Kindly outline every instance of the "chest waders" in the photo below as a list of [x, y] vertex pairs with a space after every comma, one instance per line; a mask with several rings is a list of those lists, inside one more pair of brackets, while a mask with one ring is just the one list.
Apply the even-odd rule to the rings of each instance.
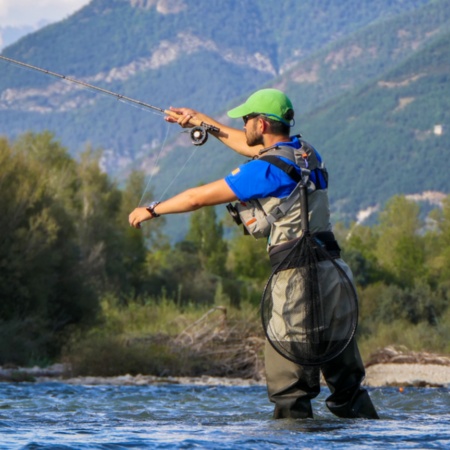
[[[284, 166], [285, 171], [298, 183], [302, 223], [302, 232], [299, 238], [271, 248], [269, 253], [273, 271], [264, 291], [261, 310], [263, 326], [267, 337], [265, 353], [267, 386], [270, 400], [275, 403], [274, 418], [313, 418], [311, 400], [320, 393], [320, 370], [332, 392], [325, 402], [331, 412], [339, 417], [377, 419], [378, 415], [366, 390], [360, 387], [365, 374], [364, 368], [354, 336], [358, 319], [357, 297], [350, 268], [340, 258], [340, 249], [331, 231], [312, 233], [309, 228], [308, 192], [323, 188], [322, 182], [327, 183], [327, 172], [322, 173], [323, 177], [316, 177], [313, 187], [307, 178], [302, 179], [297, 171]], [[278, 149], [262, 157], [281, 168], [277, 160], [291, 167], [277, 156], [292, 157], [292, 150], [282, 152]], [[319, 161], [303, 168], [303, 172], [320, 168]], [[302, 158], [307, 159], [303, 153]]]
[[[279, 224], [294, 205], [299, 204], [301, 183], [308, 186], [308, 194], [318, 190], [326, 190], [328, 181], [328, 175], [324, 165], [318, 159], [313, 147], [301, 140], [301, 149], [296, 149], [289, 146], [275, 146], [261, 151], [257, 159], [265, 161], [276, 166], [292, 178], [297, 184], [286, 199], [271, 197], [251, 200], [227, 205], [227, 210], [238, 225], [243, 225], [245, 234], [249, 234], [257, 239], [269, 237], [275, 223]], [[279, 156], [289, 159], [302, 171], [297, 171], [296, 167], [282, 160]], [[286, 217], [287, 223], [290, 223], [291, 219]], [[291, 240], [287, 236], [285, 240]]]
[[282, 356], [296, 363], [304, 365], [320, 365], [334, 358], [345, 349], [356, 331], [358, 314], [357, 297], [351, 278], [335, 260], [340, 257], [340, 249], [331, 232], [312, 234], [309, 228], [308, 192], [310, 171], [307, 162], [308, 154], [302, 151], [300, 162], [301, 174], [291, 165], [273, 155], [266, 155], [261, 158], [281, 168], [296, 181], [301, 213], [302, 232], [300, 238], [272, 248], [269, 254], [273, 271], [263, 294], [261, 311], [263, 327], [269, 342]]

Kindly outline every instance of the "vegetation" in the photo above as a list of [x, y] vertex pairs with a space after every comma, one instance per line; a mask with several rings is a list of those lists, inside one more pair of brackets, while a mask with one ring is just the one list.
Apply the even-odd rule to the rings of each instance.
[[[163, 234], [164, 217], [154, 221], [138, 230], [129, 227], [126, 218], [144, 189], [143, 177], [135, 172], [121, 190], [99, 168], [99, 153], [87, 147], [78, 162], [71, 158], [64, 147], [49, 133], [25, 134], [12, 143], [5, 139], [0, 139], [0, 206], [3, 213], [0, 219], [0, 364], [43, 365], [60, 360], [70, 361], [75, 374], [110, 375], [124, 373], [148, 373], [158, 375], [196, 375], [203, 374], [254, 377], [259, 373], [263, 338], [258, 314], [259, 298], [270, 271], [264, 243], [238, 233], [230, 234], [227, 224], [219, 221], [213, 208], [202, 209], [190, 215], [189, 231], [184, 240], [172, 246]], [[419, 207], [402, 196], [395, 196], [388, 202], [375, 226], [337, 224], [336, 230], [345, 258], [353, 269], [360, 297], [360, 324], [358, 335], [365, 357], [383, 345], [403, 344], [410, 349], [450, 353], [450, 283], [450, 196], [445, 201], [442, 208], [431, 211], [426, 222], [421, 219]]]
[[98, 294], [104, 290], [121, 294], [140, 289], [139, 280], [132, 279], [140, 270], [139, 263], [145, 259], [143, 235], [130, 232], [125, 219], [129, 207], [126, 202], [133, 188], [132, 184], [122, 193], [98, 167], [98, 154], [89, 148], [82, 154], [80, 162], [76, 163], [50, 133], [45, 132], [39, 135], [25, 134], [11, 145], [5, 138], [0, 140], [0, 159], [2, 167], [0, 204], [3, 212], [0, 222], [0, 254], [1, 268], [0, 275], [1, 361], [10, 360], [21, 364], [48, 360], [57, 356], [64, 341], [72, 327], [91, 324], [99, 310]]
[[238, 309], [223, 302], [219, 305], [202, 306], [192, 303], [181, 308], [171, 299], [155, 301], [151, 299], [146, 303], [134, 302], [125, 307], [117, 304], [115, 297], [103, 299], [99, 324], [85, 333], [74, 336], [64, 349], [63, 360], [69, 363], [72, 376], [81, 375], [106, 376], [121, 374], [149, 374], [159, 376], [225, 376], [257, 379], [261, 376], [263, 340], [260, 324], [255, 320], [257, 312], [255, 307], [247, 303]]

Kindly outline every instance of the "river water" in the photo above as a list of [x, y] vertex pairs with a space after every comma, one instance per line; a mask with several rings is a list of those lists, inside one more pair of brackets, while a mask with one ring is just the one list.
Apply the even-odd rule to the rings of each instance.
[[450, 390], [446, 388], [405, 388], [402, 393], [399, 388], [375, 388], [371, 390], [371, 396], [379, 411], [382, 420], [376, 421], [339, 419], [330, 414], [323, 403], [329, 392], [326, 388], [314, 402], [315, 420], [271, 420], [272, 407], [267, 399], [265, 386], [211, 386], [164, 384], [139, 386], [87, 385], [74, 385], [55, 382], [43, 383], [0, 383], [0, 449], [109, 449], [320, 449], [438, 449], [450, 449]]

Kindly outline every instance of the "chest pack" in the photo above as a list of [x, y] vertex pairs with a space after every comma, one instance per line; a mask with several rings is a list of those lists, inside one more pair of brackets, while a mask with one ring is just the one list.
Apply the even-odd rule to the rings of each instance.
[[[314, 148], [301, 139], [301, 146], [298, 150], [290, 146], [276, 146], [261, 150], [258, 159], [266, 161], [274, 165], [282, 170], [287, 174], [296, 182], [296, 186], [284, 201], [267, 212], [262, 203], [264, 199], [254, 199], [244, 202], [240, 202], [227, 205], [227, 210], [238, 225], [242, 224], [244, 227], [244, 233], [252, 235], [255, 239], [265, 238], [269, 236], [273, 224], [285, 215], [300, 198], [300, 186], [307, 186], [309, 194], [317, 189], [327, 189], [328, 177], [327, 172], [323, 164], [318, 158]], [[286, 158], [296, 164], [294, 166], [281, 159], [280, 156]], [[295, 166], [301, 169], [299, 173]]]

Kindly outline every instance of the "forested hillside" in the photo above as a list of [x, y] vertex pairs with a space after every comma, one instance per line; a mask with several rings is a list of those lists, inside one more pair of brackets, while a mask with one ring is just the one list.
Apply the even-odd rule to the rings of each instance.
[[[164, 225], [171, 217], [162, 217], [139, 230], [130, 227], [123, 219], [132, 208], [134, 198], [142, 192], [145, 180], [137, 173], [130, 174], [124, 189], [119, 189], [109, 176], [98, 169], [98, 155], [87, 147], [76, 162], [49, 133], [23, 135], [12, 143], [0, 138], [0, 208], [3, 213], [0, 218], [0, 364], [43, 365], [66, 358], [78, 374], [112, 375], [121, 374], [253, 376], [253, 363], [263, 343], [258, 305], [270, 272], [265, 240], [256, 241], [235, 227], [225, 240], [226, 228], [219, 220], [213, 208], [202, 208], [190, 216], [187, 235], [179, 242], [171, 245]], [[450, 196], [444, 198], [443, 209], [435, 209], [431, 215], [433, 227], [424, 230], [418, 205], [402, 196], [395, 196], [381, 212], [379, 225], [372, 227], [360, 225], [347, 228], [341, 224], [334, 227], [345, 257], [353, 269], [361, 305], [358, 336], [366, 355], [389, 344], [405, 345], [412, 350], [450, 352], [450, 283]], [[214, 340], [212, 331], [224, 325], [225, 318], [228, 332]]]
[[[406, 149], [414, 154], [426, 148], [433, 162], [446, 150], [445, 118], [437, 112], [445, 107], [445, 81], [442, 77], [420, 77], [409, 89], [419, 86], [426, 91], [421, 106], [426, 111], [420, 115], [410, 97], [416, 95], [388, 87], [392, 76], [398, 84], [405, 80], [395, 70], [409, 70], [427, 74], [438, 57], [445, 66], [445, 45], [436, 57], [433, 50], [448, 28], [450, 7], [447, 0], [380, 0], [306, 1], [284, 0], [276, 3], [259, 0], [179, 0], [93, 0], [89, 5], [67, 19], [30, 35], [4, 50], [4, 55], [132, 97], [163, 108], [170, 106], [189, 106], [217, 116], [258, 88], [268, 85], [285, 89], [294, 101], [297, 111], [297, 129], [322, 152], [332, 175], [334, 211], [341, 219], [352, 220], [360, 209], [385, 200], [395, 193], [409, 193], [427, 189], [449, 191], [443, 163], [434, 165], [433, 176], [427, 176], [425, 184], [414, 183], [417, 168]], [[223, 176], [242, 160], [210, 139], [203, 148], [192, 149], [188, 135], [178, 137], [179, 129], [165, 125], [160, 116], [36, 72], [22, 69], [2, 61], [0, 67], [0, 133], [12, 138], [28, 130], [51, 130], [76, 156], [87, 142], [103, 150], [102, 167], [119, 180], [124, 180], [133, 168], [140, 168], [152, 176], [150, 183], [157, 197], [170, 195], [185, 187]], [[174, 239], [182, 239], [187, 229], [186, 217], [172, 221]], [[384, 158], [377, 158], [379, 147], [386, 148], [386, 142], [396, 149]], [[442, 121], [444, 132], [439, 138], [428, 131]], [[387, 157], [390, 163], [379, 166]]]
[[[450, 135], [449, 131], [450, 117], [450, 33], [438, 37], [423, 50], [416, 53], [405, 62], [375, 82], [367, 85], [351, 95], [345, 95], [326, 108], [315, 111], [305, 118], [304, 126], [315, 142], [319, 142], [328, 163], [332, 167], [334, 191], [331, 195], [340, 202], [335, 208], [340, 207], [341, 212], [348, 212], [350, 198], [363, 208], [382, 204], [389, 197], [399, 193], [412, 194], [433, 191], [449, 192], [450, 186], [448, 179], [444, 174], [445, 168], [450, 166]], [[329, 130], [324, 137], [323, 129]]]

